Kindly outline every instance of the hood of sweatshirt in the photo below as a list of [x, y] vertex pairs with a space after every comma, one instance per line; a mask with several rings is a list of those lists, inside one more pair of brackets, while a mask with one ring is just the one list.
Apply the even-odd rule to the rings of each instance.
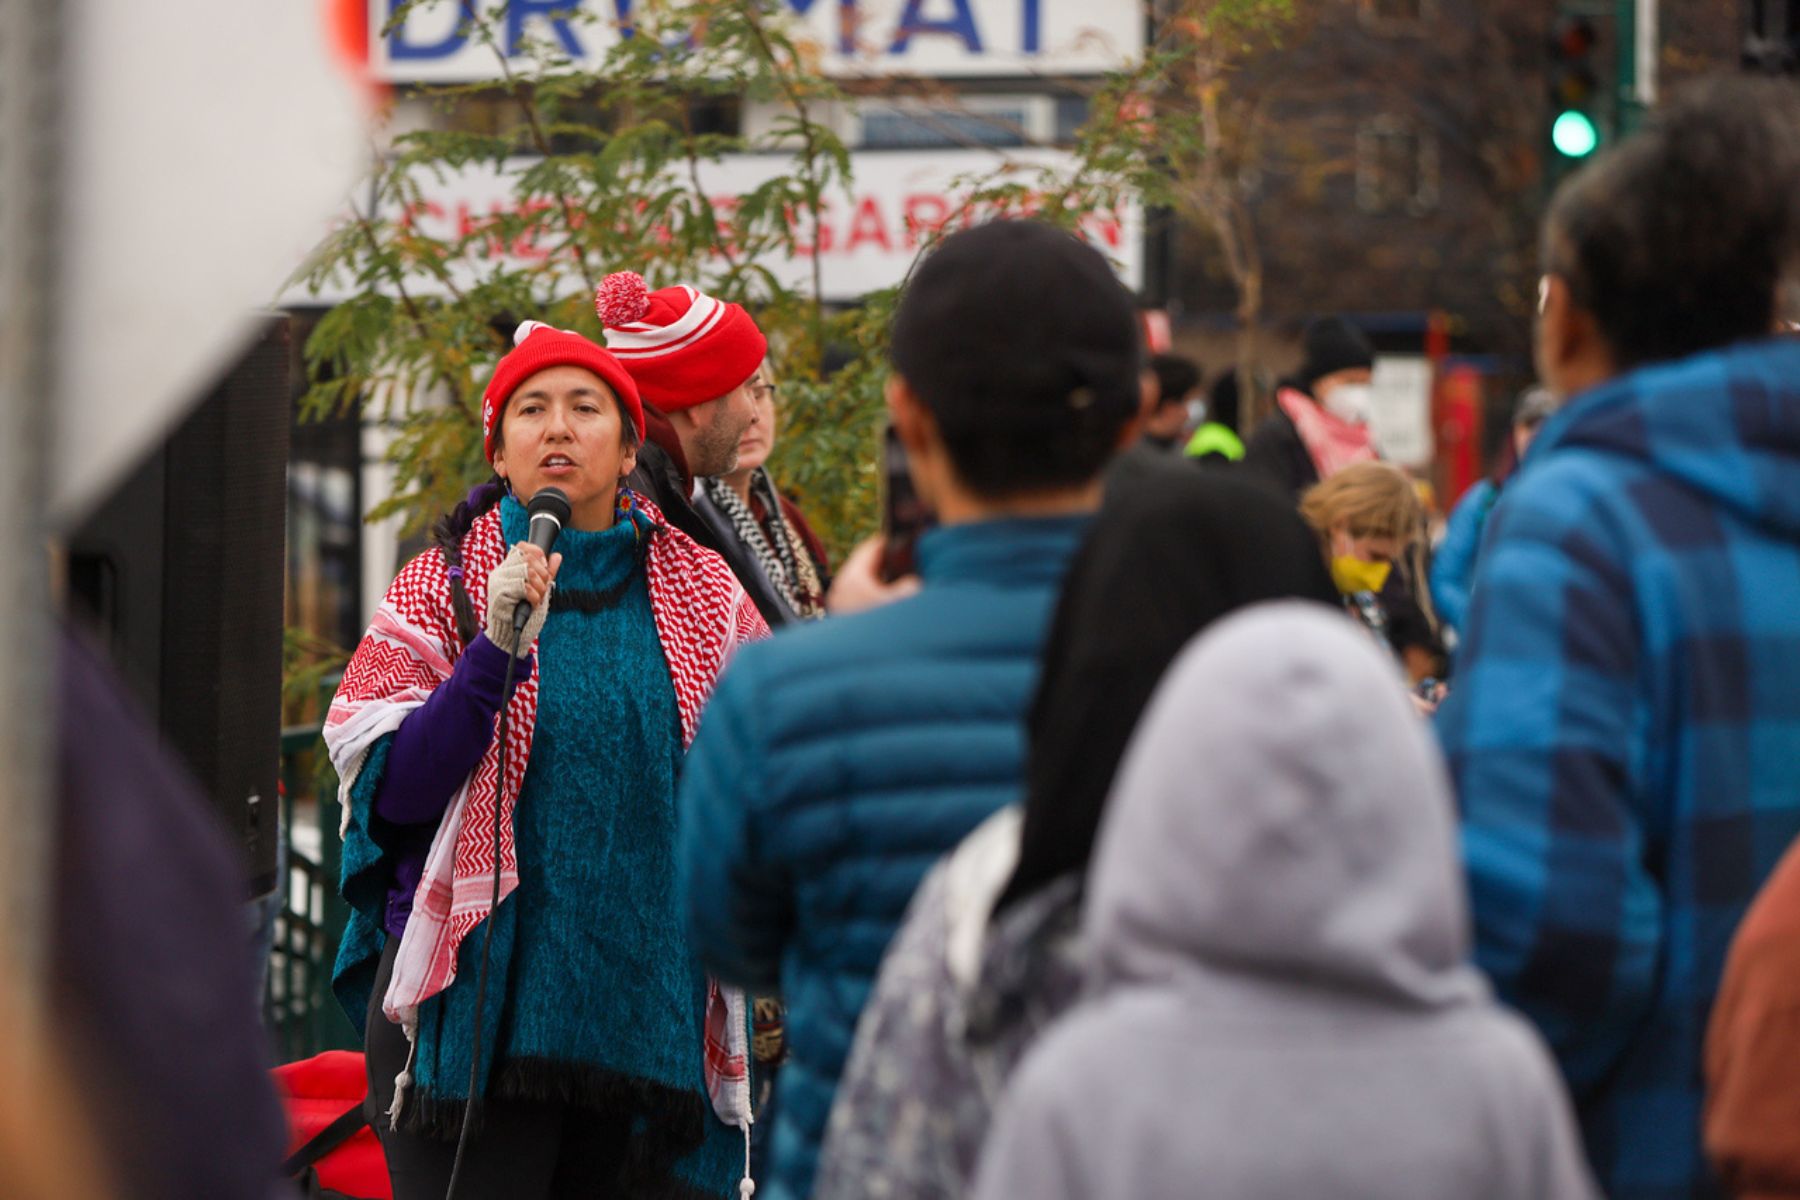
[[1174, 986], [1191, 1000], [1262, 1009], [1278, 1003], [1439, 1007], [1485, 999], [1487, 987], [1470, 963], [1469, 919], [1447, 776], [1435, 743], [1407, 697], [1391, 658], [1344, 616], [1308, 604], [1280, 603], [1256, 607], [1221, 623], [1189, 645], [1165, 678], [1127, 752], [1096, 853], [1084, 922], [1094, 987]]
[[1580, 395], [1548, 421], [1526, 456], [1526, 471], [1558, 449], [1584, 448], [1634, 459], [1708, 497], [1750, 523], [1776, 531], [1785, 538], [1800, 541], [1800, 338], [1785, 337], [1743, 344], [1633, 371]]

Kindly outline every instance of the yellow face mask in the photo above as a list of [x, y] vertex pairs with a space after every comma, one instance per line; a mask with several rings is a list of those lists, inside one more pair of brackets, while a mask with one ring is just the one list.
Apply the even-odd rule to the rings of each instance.
[[1365, 591], [1379, 594], [1387, 580], [1392, 567], [1390, 563], [1376, 563], [1346, 555], [1341, 555], [1333, 558], [1331, 565], [1331, 572], [1334, 583], [1342, 594], [1351, 595]]

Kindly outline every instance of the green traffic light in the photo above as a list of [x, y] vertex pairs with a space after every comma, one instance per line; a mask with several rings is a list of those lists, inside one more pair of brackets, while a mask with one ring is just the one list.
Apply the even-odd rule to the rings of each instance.
[[1586, 115], [1578, 111], [1568, 110], [1559, 114], [1552, 127], [1552, 143], [1557, 151], [1568, 158], [1583, 158], [1593, 153], [1599, 144], [1599, 134], [1594, 122]]

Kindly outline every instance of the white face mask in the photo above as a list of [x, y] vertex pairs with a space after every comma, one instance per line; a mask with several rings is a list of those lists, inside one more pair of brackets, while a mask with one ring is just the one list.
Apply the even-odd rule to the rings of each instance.
[[1190, 427], [1196, 427], [1205, 421], [1206, 415], [1206, 401], [1198, 399], [1186, 401], [1187, 421]]
[[1321, 402], [1324, 409], [1341, 420], [1358, 425], [1367, 425], [1372, 411], [1372, 387], [1367, 384], [1340, 384], [1327, 392]]

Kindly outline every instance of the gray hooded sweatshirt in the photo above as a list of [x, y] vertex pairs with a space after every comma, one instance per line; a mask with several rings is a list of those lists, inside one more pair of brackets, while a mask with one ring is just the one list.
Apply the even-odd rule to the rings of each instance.
[[1127, 753], [1096, 852], [1082, 925], [1090, 956], [1090, 998], [1046, 1034], [1013, 1075], [977, 1175], [978, 1200], [1151, 1200], [1204, 1197], [1232, 1200], [1548, 1200], [1596, 1196], [1561, 1082], [1533, 1030], [1497, 1005], [1470, 960], [1467, 905], [1444, 766], [1385, 658], [1348, 620], [1310, 606], [1278, 603], [1227, 620], [1189, 646], [1165, 678]]

